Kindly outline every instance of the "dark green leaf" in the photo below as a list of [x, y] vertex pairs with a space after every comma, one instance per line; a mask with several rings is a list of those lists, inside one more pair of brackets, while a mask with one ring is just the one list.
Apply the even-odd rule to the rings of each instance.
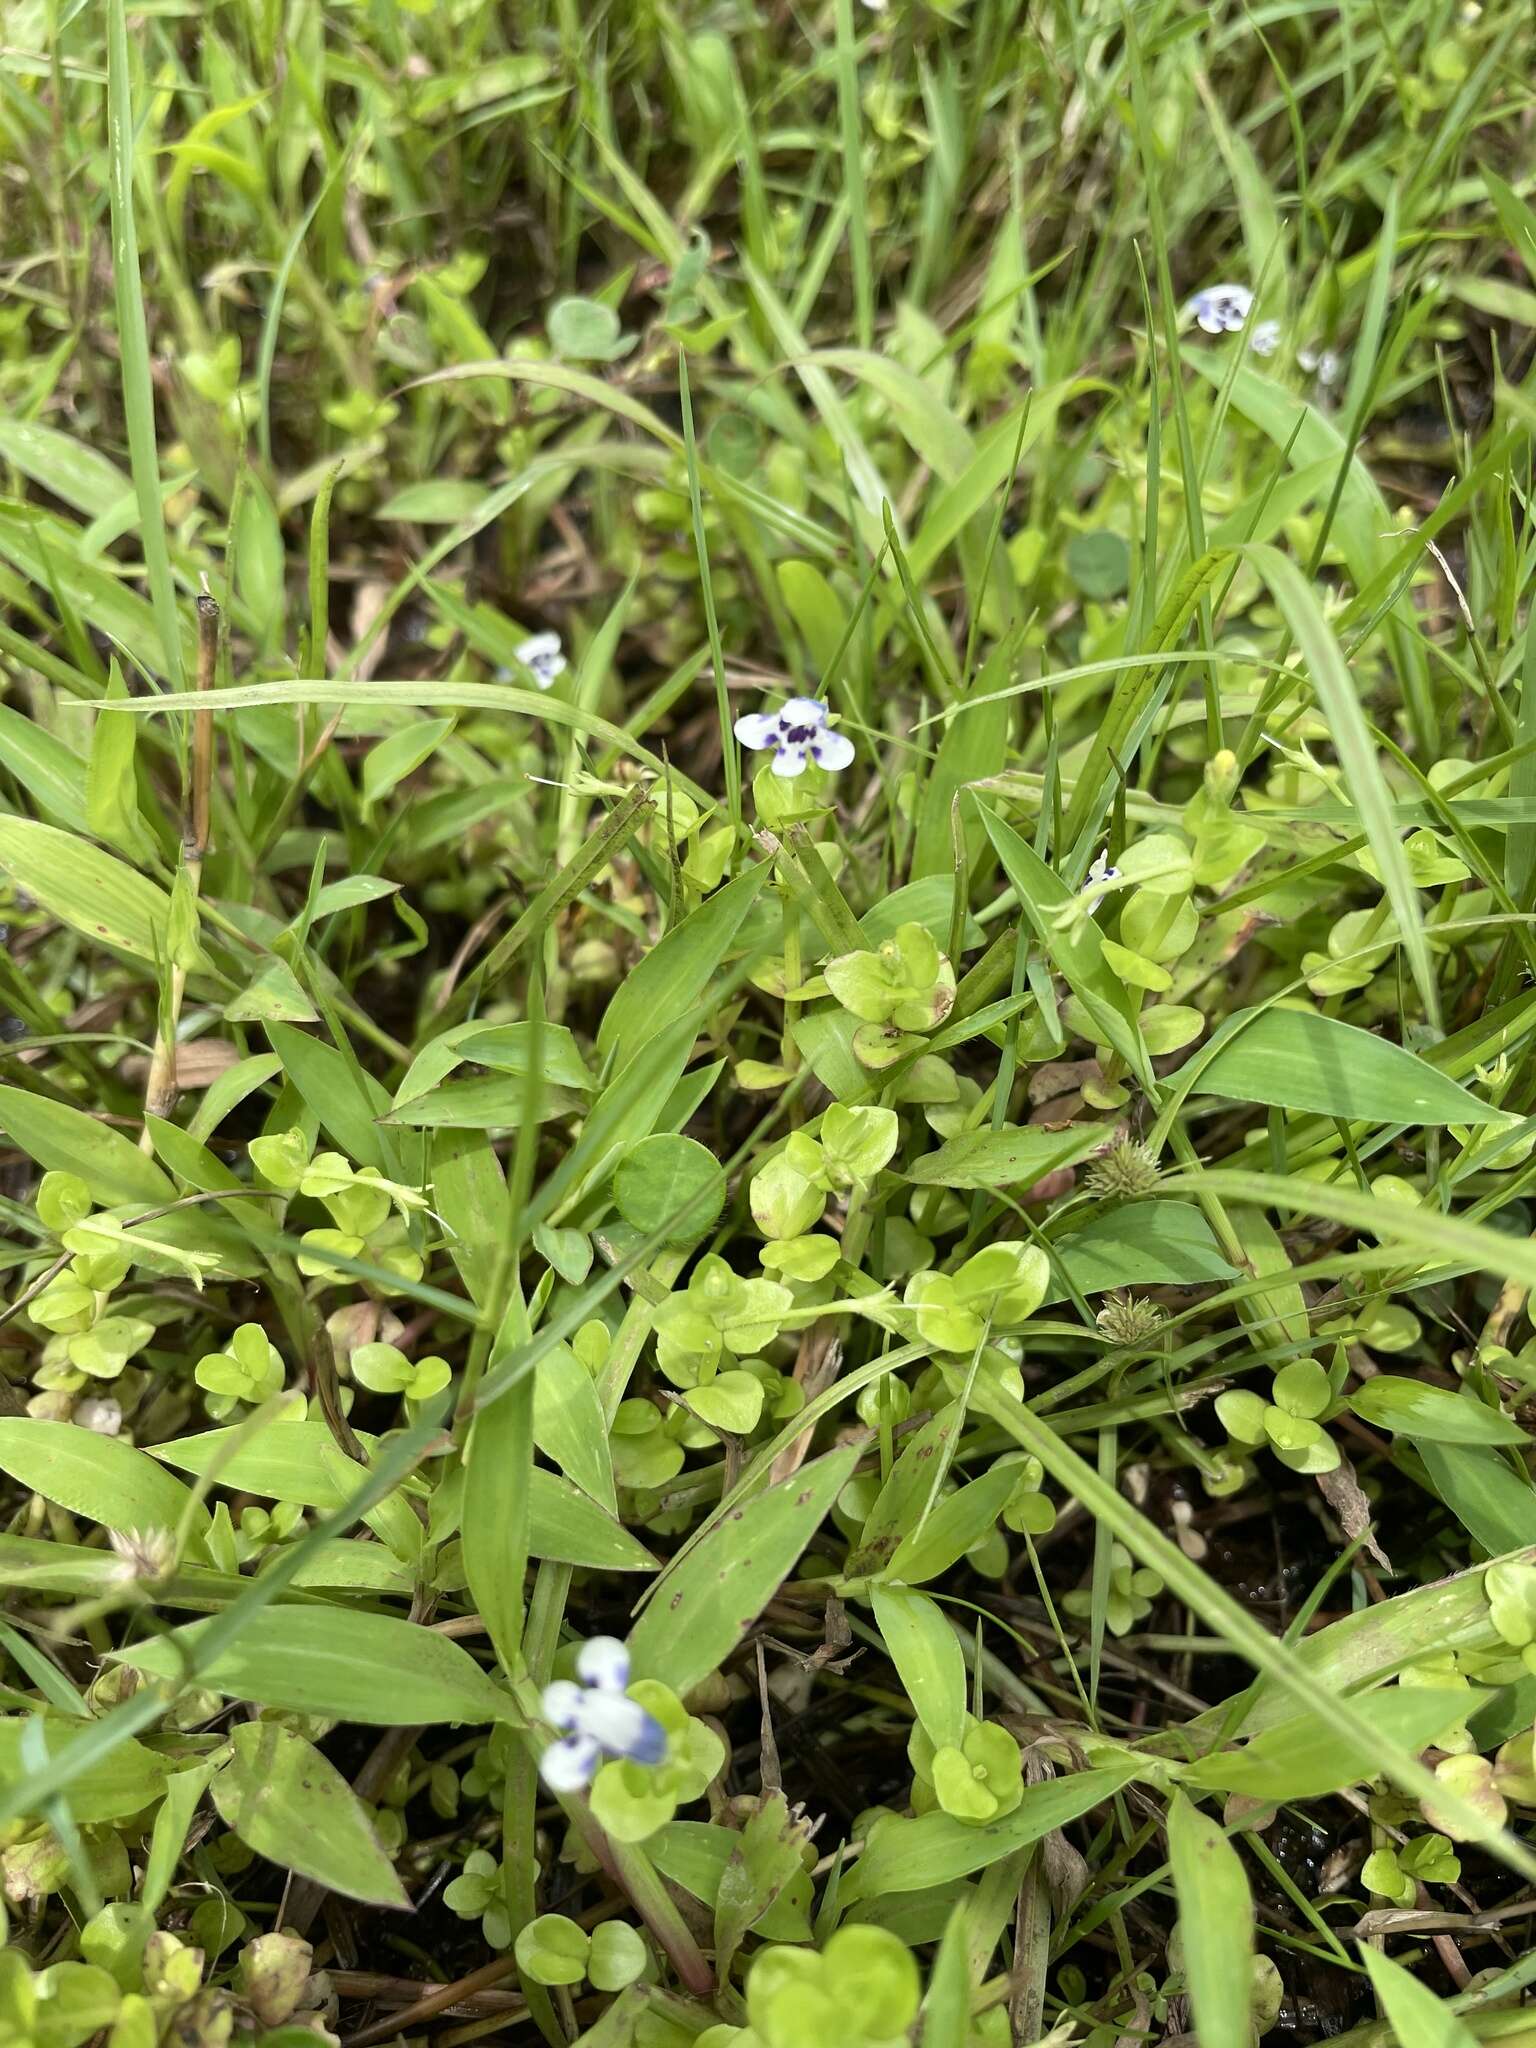
[[981, 1869], [1074, 1820], [1110, 1796], [1136, 1775], [1139, 1765], [1131, 1759], [1025, 1788], [1021, 1805], [1002, 1819], [978, 1827], [937, 1811], [912, 1819], [890, 1814], [874, 1823], [863, 1855], [844, 1879], [842, 1898], [864, 1900], [943, 1884]]
[[1029, 1186], [1057, 1168], [1082, 1158], [1104, 1142], [1104, 1127], [1095, 1125], [1063, 1131], [1032, 1125], [1002, 1127], [964, 1132], [917, 1159], [906, 1170], [906, 1178], [918, 1184], [985, 1190]]
[[[1237, 1271], [1221, 1254], [1206, 1219], [1193, 1204], [1170, 1198], [1123, 1203], [1101, 1213], [1084, 1227], [1055, 1241], [1051, 1249], [1081, 1293], [1090, 1294], [1130, 1286], [1181, 1285], [1232, 1281]], [[1046, 1295], [1047, 1302], [1061, 1299], [1066, 1290], [1053, 1284]]]
[[1504, 1122], [1505, 1116], [1401, 1045], [1316, 1011], [1274, 1008], [1238, 1014], [1213, 1050], [1195, 1057], [1193, 1092], [1318, 1113], [1347, 1120], [1414, 1125], [1478, 1125]]
[[706, 1235], [717, 1219], [726, 1197], [726, 1178], [717, 1158], [703, 1145], [681, 1134], [658, 1133], [637, 1143], [620, 1164], [614, 1176], [614, 1200], [625, 1221], [648, 1237], [660, 1234], [666, 1243], [689, 1244]]

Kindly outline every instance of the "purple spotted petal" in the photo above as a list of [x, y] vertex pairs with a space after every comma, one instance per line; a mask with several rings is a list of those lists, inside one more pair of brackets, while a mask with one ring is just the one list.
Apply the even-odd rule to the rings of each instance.
[[834, 772], [849, 766], [853, 760], [855, 751], [852, 742], [841, 732], [826, 731], [810, 742], [810, 751], [817, 764], [824, 769]]
[[803, 744], [786, 743], [777, 747], [772, 765], [773, 774], [784, 779], [792, 779], [803, 773], [807, 763], [807, 747]]
[[584, 1642], [576, 1657], [576, 1669], [579, 1677], [585, 1685], [605, 1691], [623, 1693], [629, 1681], [630, 1661], [627, 1646], [620, 1640], [611, 1636], [599, 1636]]
[[735, 735], [742, 745], [754, 751], [777, 746], [783, 725], [778, 715], [762, 713], [747, 713], [738, 718], [734, 726]]
[[565, 1732], [573, 1731], [580, 1725], [582, 1705], [585, 1695], [582, 1687], [569, 1680], [556, 1680], [544, 1689], [541, 1702], [542, 1712], [551, 1725]]
[[540, 1774], [549, 1788], [558, 1793], [572, 1793], [590, 1784], [601, 1760], [601, 1751], [598, 1742], [590, 1736], [573, 1733], [546, 1747], [540, 1759]]

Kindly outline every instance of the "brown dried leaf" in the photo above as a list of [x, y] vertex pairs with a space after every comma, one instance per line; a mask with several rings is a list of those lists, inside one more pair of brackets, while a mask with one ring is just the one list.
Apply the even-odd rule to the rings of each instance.
[[1343, 1457], [1339, 1466], [1333, 1471], [1315, 1475], [1318, 1486], [1338, 1520], [1347, 1539], [1352, 1542], [1363, 1538], [1365, 1547], [1384, 1571], [1391, 1573], [1393, 1566], [1373, 1535], [1370, 1504], [1348, 1459]]

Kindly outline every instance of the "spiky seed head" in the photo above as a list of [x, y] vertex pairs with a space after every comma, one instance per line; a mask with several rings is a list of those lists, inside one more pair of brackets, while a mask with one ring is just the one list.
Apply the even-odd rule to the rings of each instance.
[[161, 1527], [110, 1532], [110, 1543], [119, 1560], [119, 1574], [124, 1581], [155, 1582], [167, 1577], [175, 1565], [175, 1541], [171, 1532]]
[[1166, 1318], [1166, 1312], [1161, 1306], [1143, 1297], [1135, 1297], [1128, 1293], [1117, 1293], [1109, 1296], [1096, 1315], [1096, 1325], [1102, 1335], [1118, 1345], [1131, 1345], [1146, 1342], [1160, 1330]]
[[1094, 1158], [1085, 1175], [1085, 1186], [1092, 1194], [1134, 1198], [1147, 1195], [1155, 1188], [1160, 1177], [1156, 1156], [1149, 1147], [1122, 1134], [1118, 1136]]

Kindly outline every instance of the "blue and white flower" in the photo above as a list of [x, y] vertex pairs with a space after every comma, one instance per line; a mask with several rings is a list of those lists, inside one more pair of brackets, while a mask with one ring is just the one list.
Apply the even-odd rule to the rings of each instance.
[[[1238, 284], [1219, 284], [1204, 289], [1193, 296], [1184, 309], [1186, 319], [1192, 318], [1201, 330], [1212, 335], [1241, 331], [1248, 322], [1254, 306], [1254, 295], [1248, 287]], [[1249, 346], [1255, 354], [1266, 358], [1276, 353], [1284, 332], [1278, 319], [1263, 319], [1254, 324], [1249, 335]]]
[[1109, 864], [1106, 848], [1100, 850], [1090, 865], [1085, 879], [1084, 892], [1092, 892], [1094, 901], [1112, 885], [1122, 879], [1121, 871]]
[[1203, 331], [1210, 334], [1240, 331], [1247, 322], [1253, 303], [1253, 294], [1247, 287], [1239, 284], [1217, 284], [1197, 292], [1189, 302], [1185, 310]]
[[544, 1750], [539, 1770], [546, 1784], [557, 1793], [571, 1793], [588, 1786], [603, 1760], [617, 1756], [650, 1766], [665, 1760], [667, 1735], [655, 1718], [627, 1695], [631, 1661], [626, 1645], [614, 1637], [600, 1636], [584, 1642], [576, 1658], [577, 1681], [556, 1680], [544, 1689], [541, 1705], [544, 1716], [562, 1737]]
[[1303, 370], [1315, 374], [1320, 385], [1329, 387], [1337, 383], [1342, 375], [1344, 366], [1342, 356], [1330, 347], [1315, 348], [1308, 346], [1297, 351], [1297, 362]]
[[547, 631], [529, 637], [515, 649], [516, 660], [532, 672], [539, 688], [547, 690], [566, 669], [567, 663], [558, 633]]
[[818, 699], [790, 698], [777, 712], [745, 714], [735, 721], [734, 733], [743, 746], [752, 750], [773, 750], [773, 774], [788, 779], [802, 774], [808, 762], [833, 772], [849, 766], [854, 757], [854, 746], [846, 736], [830, 729], [828, 707]]

